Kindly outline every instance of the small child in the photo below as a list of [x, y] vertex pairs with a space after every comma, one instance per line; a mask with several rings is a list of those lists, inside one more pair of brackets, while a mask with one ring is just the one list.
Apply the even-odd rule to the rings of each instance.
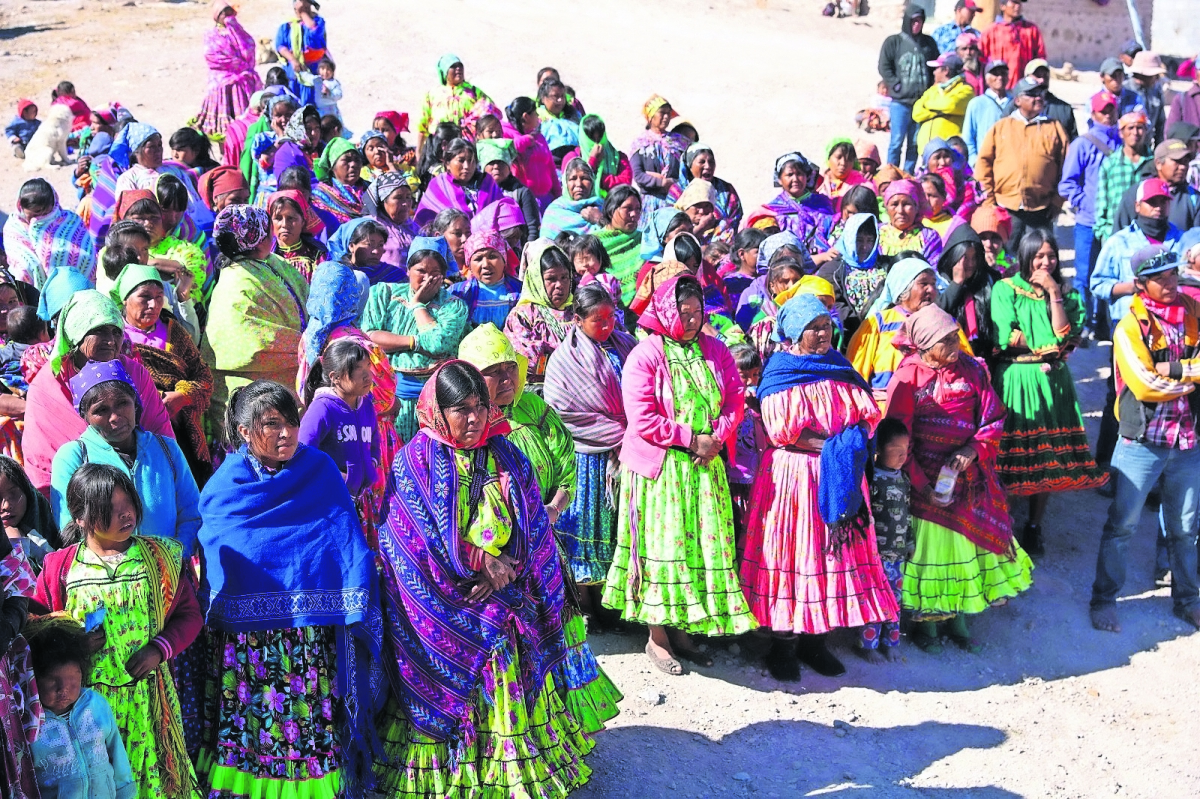
[[[568, 251], [579, 279], [577, 286], [581, 287], [595, 281], [604, 286], [619, 305], [622, 296], [620, 281], [608, 271], [611, 269], [611, 260], [601, 241], [596, 236], [588, 234], [579, 237], [572, 242]], [[618, 306], [617, 313], [617, 325], [623, 327], [623, 314]]]
[[750, 493], [762, 456], [769, 444], [757, 397], [757, 387], [761, 378], [763, 364], [758, 352], [750, 343], [738, 343], [731, 346], [730, 350], [744, 385], [745, 411], [736, 435], [734, 456], [727, 465], [728, 482], [732, 500], [738, 561], [742, 559], [746, 529], [745, 525]]
[[318, 75], [314, 82], [315, 105], [320, 116], [332, 115], [340, 121], [343, 120], [338, 104], [343, 95], [341, 84], [335, 77], [336, 66], [332, 60], [326, 57], [319, 61], [317, 67]]
[[66, 105], [74, 115], [72, 126], [72, 133], [76, 134], [90, 124], [91, 112], [87, 103], [77, 95], [74, 84], [69, 81], [61, 81], [51, 93], [53, 104], [59, 104]]
[[131, 478], [111, 465], [87, 463], [75, 472], [67, 486], [66, 503], [72, 521], [62, 535], [70, 544], [46, 556], [34, 600], [54, 612], [62, 611], [85, 626], [90, 618], [96, 629], [87, 636], [94, 662], [88, 680], [97, 693], [107, 699], [123, 737], [130, 761], [138, 766], [135, 778], [139, 795], [175, 799], [190, 799], [198, 784], [185, 746], [179, 701], [168, 661], [191, 644], [204, 623], [190, 580], [182, 579], [182, 545], [174, 540], [136, 534], [144, 512]]
[[29, 347], [38, 343], [50, 341], [49, 331], [45, 322], [38, 317], [35, 307], [21, 305], [8, 312], [4, 346], [0, 347], [0, 382], [10, 393], [23, 398], [29, 389], [21, 369], [22, 356]]
[[[878, 549], [885, 574], [900, 605], [904, 562], [911, 556], [913, 541], [910, 526], [910, 481], [902, 469], [909, 456], [910, 436], [905, 424], [893, 418], [884, 418], [877, 427], [875, 466], [871, 487], [871, 510], [874, 521]], [[868, 624], [862, 630], [858, 651], [868, 662], [879, 663], [885, 657], [889, 660], [895, 659], [900, 636], [899, 621]], [[881, 641], [883, 645], [883, 656], [879, 651]]]
[[[18, 551], [28, 563], [35, 576], [41, 572], [45, 556], [62, 545], [58, 527], [47, 499], [33, 488], [32, 484], [20, 465], [10, 457], [0, 455], [0, 522], [3, 526], [7, 545]], [[6, 547], [4, 542], [0, 542], [0, 548]]]
[[860, 129], [870, 132], [883, 132], [890, 131], [890, 117], [891, 99], [888, 93], [886, 83], [882, 80], [877, 83], [876, 94], [869, 99], [865, 108], [856, 113], [855, 118]]
[[125, 747], [112, 709], [104, 697], [84, 684], [89, 679], [90, 663], [88, 636], [81, 624], [66, 615], [51, 615], [30, 624], [29, 636], [33, 667], [45, 716], [39, 735], [32, 748], [37, 782], [42, 796], [60, 799], [133, 799], [137, 793]]
[[37, 119], [38, 107], [33, 101], [26, 99], [19, 99], [17, 105], [17, 116], [5, 127], [5, 134], [12, 147], [14, 158], [25, 159], [25, 149], [33, 135], [42, 123]]
[[31, 743], [37, 738], [42, 720], [42, 710], [35, 681], [30, 666], [30, 651], [26, 639], [22, 636], [36, 584], [32, 571], [20, 548], [14, 547], [7, 538], [0, 538], [0, 744], [5, 754], [0, 769], [0, 791], [5, 796], [38, 796]]

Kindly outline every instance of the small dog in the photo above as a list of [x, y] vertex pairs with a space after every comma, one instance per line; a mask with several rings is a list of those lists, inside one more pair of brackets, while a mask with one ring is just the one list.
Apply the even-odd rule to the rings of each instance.
[[34, 134], [25, 149], [24, 171], [37, 171], [52, 165], [57, 157], [59, 165], [68, 165], [67, 143], [71, 133], [74, 116], [70, 108], [62, 104], [51, 104], [46, 118]]
[[1056, 80], [1075, 82], [1079, 80], [1079, 75], [1071, 62], [1064, 62], [1062, 69], [1051, 68], [1052, 77]]
[[280, 61], [278, 54], [275, 49], [273, 40], [268, 38], [258, 39], [256, 63], [260, 65], [274, 64]]

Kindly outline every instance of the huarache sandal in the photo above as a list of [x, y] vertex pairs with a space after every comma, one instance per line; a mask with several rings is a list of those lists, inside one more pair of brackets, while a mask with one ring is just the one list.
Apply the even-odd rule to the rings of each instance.
[[653, 646], [648, 641], [645, 650], [655, 668], [671, 676], [679, 676], [683, 674], [683, 668], [679, 661], [672, 657], [660, 658], [655, 654]]

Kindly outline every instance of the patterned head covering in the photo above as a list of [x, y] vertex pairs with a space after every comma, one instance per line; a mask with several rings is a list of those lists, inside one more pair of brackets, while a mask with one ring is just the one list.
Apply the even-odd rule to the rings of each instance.
[[780, 156], [775, 162], [773, 174], [775, 187], [781, 187], [780, 178], [784, 167], [791, 163], [796, 163], [808, 179], [808, 189], [814, 188], [812, 177], [818, 173], [817, 167], [798, 151], [793, 151]]
[[269, 195], [266, 207], [269, 214], [275, 202], [280, 199], [287, 199], [296, 204], [300, 211], [304, 221], [304, 231], [314, 236], [320, 234], [324, 229], [324, 224], [312, 209], [308, 200], [300, 190], [290, 189], [276, 191]]
[[893, 339], [893, 345], [904, 351], [925, 351], [953, 333], [957, 333], [960, 329], [955, 319], [935, 304], [931, 304], [907, 316], [902, 329]]
[[689, 146], [685, 152], [682, 160], [685, 168], [690, 171], [693, 162], [700, 154], [706, 152], [714, 156], [712, 148], [704, 143], [697, 141]]
[[822, 316], [832, 316], [821, 300], [813, 294], [798, 293], [786, 300], [777, 314], [775, 322], [777, 339], [795, 342], [800, 338], [807, 327]]
[[924, 192], [921, 186], [916, 181], [909, 179], [893, 180], [884, 192], [884, 206], [894, 197], [898, 195], [908, 196], [918, 206], [918, 217], [923, 216], [927, 210]]
[[340, 327], [354, 325], [360, 314], [368, 292], [358, 280], [360, 273], [340, 262], [328, 261], [318, 265], [313, 273], [306, 305], [309, 318], [302, 337], [306, 364], [311, 368], [319, 358], [331, 334]]
[[447, 273], [452, 269], [457, 270], [458, 266], [454, 258], [451, 250], [445, 238], [441, 236], [434, 237], [426, 236], [415, 236], [410, 245], [406, 266], [410, 268], [419, 260], [416, 256], [426, 252], [433, 252], [440, 258]]
[[269, 97], [266, 104], [266, 113], [271, 116], [274, 106], [282, 102], [287, 102], [294, 105], [298, 103], [298, 98], [288, 90], [284, 90]]
[[489, 322], [477, 327], [461, 340], [459, 351], [459, 358], [482, 371], [498, 364], [512, 362], [517, 364], [517, 377], [513, 404], [521, 397], [526, 384], [528, 369], [528, 357], [517, 353], [510, 340], [494, 323]]
[[447, 76], [450, 68], [456, 64], [462, 63], [462, 59], [451, 53], [442, 56], [437, 63], [437, 70], [440, 83], [445, 86], [447, 80]]
[[665, 244], [664, 240], [671, 223], [680, 216], [685, 216], [681, 210], [673, 206], [667, 206], [653, 211], [644, 231], [639, 255], [643, 261], [662, 261]]
[[684, 330], [678, 307], [676, 296], [676, 288], [680, 281], [685, 279], [696, 280], [689, 274], [680, 274], [665, 281], [656, 289], [647, 307], [638, 319], [638, 324], [647, 330], [668, 337], [675, 341], [683, 340]]
[[922, 274], [927, 271], [936, 275], [936, 269], [920, 258], [910, 257], [901, 260], [894, 264], [889, 271], [882, 291], [868, 312], [873, 314], [891, 307], [897, 303], [900, 297], [915, 281]]
[[471, 233], [484, 232], [498, 232], [518, 227], [526, 224], [526, 219], [518, 204], [511, 197], [505, 196], [481, 209], [471, 220]]
[[229, 205], [216, 216], [213, 229], [214, 241], [226, 232], [232, 235], [239, 251], [246, 252], [254, 249], [271, 233], [270, 220], [266, 210], [248, 205]]
[[154, 135], [159, 135], [157, 129], [150, 125], [134, 121], [125, 125], [117, 134], [110, 149], [109, 154], [117, 163], [126, 168], [130, 165], [130, 157], [135, 153]]
[[304, 143], [307, 139], [307, 133], [305, 123], [305, 115], [313, 106], [306, 105], [298, 108], [292, 115], [284, 128], [283, 137], [296, 143]]
[[383, 172], [368, 186], [366, 192], [375, 203], [377, 215], [383, 213], [383, 204], [394, 192], [402, 187], [410, 187], [406, 176], [399, 172]]
[[784, 247], [791, 248], [803, 254], [804, 246], [796, 236], [789, 231], [783, 231], [767, 237], [762, 243], [759, 248], [756, 264], [757, 269], [760, 274], [765, 274], [775, 254]]
[[200, 177], [198, 184], [198, 190], [201, 197], [207, 207], [212, 211], [217, 197], [239, 190], [249, 190], [249, 186], [238, 168], [225, 165], [220, 165], [210, 170]]
[[135, 385], [120, 360], [113, 360], [106, 362], [89, 362], [68, 382], [72, 394], [73, 404], [77, 413], [83, 416], [81, 405], [84, 396], [93, 388], [104, 383], [113, 382], [120, 382], [129, 386], [139, 411], [141, 407], [140, 399]]
[[386, 136], [381, 132], [372, 128], [363, 132], [358, 143], [358, 148], [363, 151], [365, 156], [365, 148], [367, 143], [373, 139], [378, 139], [382, 141], [386, 144]]
[[495, 139], [483, 139], [476, 142], [476, 150], [478, 163], [481, 167], [495, 161], [501, 161], [511, 166], [516, 162], [517, 157], [514, 140], [505, 138], [497, 138]]
[[76, 292], [93, 288], [93, 284], [83, 274], [72, 268], [62, 267], [55, 267], [48, 275], [42, 287], [37, 310], [38, 317], [44, 321], [49, 322], [53, 320]]
[[373, 119], [385, 119], [391, 124], [396, 134], [409, 131], [409, 114], [403, 113], [392, 110], [379, 111]]
[[474, 254], [482, 250], [492, 249], [501, 254], [506, 264], [506, 272], [516, 274], [518, 267], [518, 258], [506, 240], [498, 232], [481, 232], [471, 234], [464, 243], [464, 257], [466, 262], [462, 267], [468, 271]]
[[[550, 240], [538, 239], [526, 245], [521, 257], [520, 274], [523, 281], [522, 288], [518, 303], [528, 303], [553, 309], [546, 291], [542, 273], [542, 258], [549, 250], [557, 250], [565, 256], [561, 248]], [[573, 293], [568, 295], [562, 307], [565, 308], [573, 303]]]
[[327, 182], [333, 179], [333, 166], [345, 153], [357, 151], [354, 144], [344, 138], [335, 138], [327, 144], [320, 158], [316, 163], [314, 169], [315, 176], [319, 181]]
[[123, 304], [125, 299], [139, 286], [148, 282], [157, 283], [160, 287], [164, 285], [161, 275], [154, 267], [138, 263], [132, 263], [125, 266], [119, 274], [109, 295], [119, 306]]
[[61, 373], [63, 361], [70, 351], [92, 331], [102, 327], [110, 326], [124, 330], [124, 320], [118, 307], [111, 298], [92, 288], [76, 292], [63, 307], [59, 317], [57, 334], [53, 344], [51, 357], [49, 361], [53, 374], [57, 375]]
[[250, 144], [250, 148], [252, 155], [256, 158], [260, 158], [275, 146], [277, 138], [273, 131], [268, 130], [256, 134]]
[[675, 203], [674, 207], [682, 211], [699, 204], [706, 202], [715, 206], [717, 202], [716, 190], [711, 182], [703, 179], [693, 179]]
[[[654, 94], [643, 104], [643, 116], [647, 121], [660, 109], [664, 106], [669, 105], [668, 101], [660, 95]], [[671, 120], [679, 116], [672, 107], [670, 115]]]
[[113, 221], [115, 222], [124, 220], [132, 207], [139, 202], [145, 200], [153, 201], [158, 206], [158, 201], [156, 195], [152, 191], [144, 189], [132, 189], [121, 192], [117, 199], [113, 214]]
[[[444, 362], [428, 378], [417, 400], [416, 417], [420, 429], [424, 431], [436, 441], [456, 449], [465, 449], [452, 436], [442, 408], [438, 404], [436, 398], [436, 385], [440, 371], [453, 363], [461, 363], [471, 366], [464, 361], [456, 359]], [[485, 423], [483, 432], [473, 449], [485, 446], [492, 436], [508, 430], [508, 426], [499, 407], [491, 405], [489, 419]], [[491, 398], [483, 397], [490, 402]]]

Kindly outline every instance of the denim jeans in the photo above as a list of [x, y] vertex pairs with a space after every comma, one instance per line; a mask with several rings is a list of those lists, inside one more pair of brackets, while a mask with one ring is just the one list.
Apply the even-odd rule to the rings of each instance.
[[898, 102], [891, 102], [890, 107], [890, 122], [891, 136], [888, 148], [888, 163], [894, 166], [900, 166], [902, 152], [907, 147], [903, 169], [911, 175], [915, 170], [917, 157], [916, 137], [918, 125], [912, 121], [912, 107], [904, 105]]
[[1177, 610], [1186, 610], [1200, 604], [1200, 587], [1197, 583], [1197, 510], [1200, 505], [1200, 448], [1185, 450], [1150, 445], [1122, 437], [1117, 444], [1112, 463], [1116, 485], [1116, 495], [1111, 505], [1101, 539], [1091, 602], [1092, 608], [1114, 604], [1125, 582], [1128, 543], [1137, 527], [1147, 495], [1161, 476], [1163, 481], [1162, 490], [1161, 521], [1168, 538], [1172, 576], [1171, 594]]
[[1091, 295], [1089, 281], [1097, 259], [1099, 250], [1094, 239], [1093, 227], [1080, 224], [1077, 220], [1074, 227], [1075, 265], [1074, 285], [1080, 296], [1086, 312], [1085, 327], [1095, 330], [1097, 315], [1096, 303]]

